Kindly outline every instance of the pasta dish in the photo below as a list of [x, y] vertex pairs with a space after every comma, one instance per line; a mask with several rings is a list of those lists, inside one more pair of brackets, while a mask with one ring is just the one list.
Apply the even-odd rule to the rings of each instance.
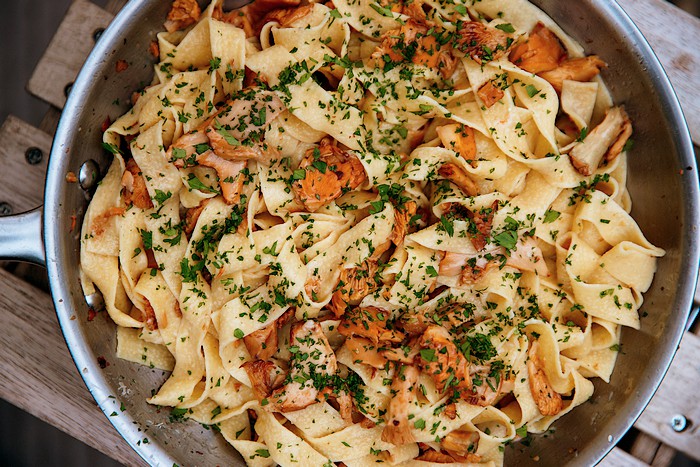
[[621, 327], [639, 328], [640, 308], [663, 251], [648, 242], [632, 217], [626, 182], [632, 124], [623, 106], [615, 105], [598, 73], [607, 65], [570, 38], [548, 16], [525, 0], [259, 0], [239, 10], [226, 11], [219, 0], [202, 10], [194, 0], [176, 0], [151, 50], [156, 60], [153, 82], [132, 96], [132, 109], [105, 128], [103, 146], [114, 158], [89, 205], [81, 232], [81, 279], [86, 295], [99, 290], [115, 324], [118, 357], [171, 372], [148, 402], [170, 409], [172, 422], [188, 419], [216, 428], [249, 465], [503, 465], [505, 445], [548, 430], [552, 423], [592, 397], [594, 377], [609, 382], [619, 350]]

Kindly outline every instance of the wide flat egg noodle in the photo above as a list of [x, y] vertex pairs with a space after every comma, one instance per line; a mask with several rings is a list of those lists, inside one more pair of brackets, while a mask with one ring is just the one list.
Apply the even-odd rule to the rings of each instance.
[[119, 231], [120, 252], [119, 259], [121, 270], [122, 283], [131, 302], [139, 309], [144, 309], [145, 305], [141, 297], [135, 293], [134, 289], [141, 277], [147, 268], [147, 263], [146, 254], [139, 251], [142, 240], [142, 233], [145, 228], [145, 224], [143, 212], [139, 210], [128, 210], [121, 220]]
[[154, 249], [153, 254], [166, 283], [174, 296], [179, 297], [182, 287], [181, 260], [185, 255], [187, 247], [186, 242], [175, 242], [179, 232], [172, 227], [179, 225], [181, 220], [179, 211], [180, 203], [179, 195], [175, 194], [159, 206], [152, 208], [151, 212], [147, 212], [145, 219], [147, 230], [151, 232], [153, 244], [160, 245], [166, 244], [170, 247]]
[[[520, 79], [537, 82], [536, 89], [548, 89], [530, 100], [530, 108], [522, 108], [515, 105], [509, 89], [505, 91], [505, 97], [489, 108], [481, 106], [483, 119], [494, 141], [504, 153], [513, 159], [541, 173], [551, 184], [562, 187], [572, 187], [578, 184], [580, 177], [566, 157], [557, 157], [557, 151], [553, 142], [554, 132], [544, 135], [548, 144], [545, 151], [535, 154], [535, 147], [529, 143], [524, 131], [518, 131], [525, 120], [534, 119], [539, 127], [547, 125], [553, 129], [553, 121], [545, 122], [556, 117], [556, 111], [551, 111], [557, 107], [556, 94], [549, 84], [539, 78], [520, 72]], [[504, 61], [501, 65], [495, 63], [483, 67], [472, 60], [465, 58], [463, 62], [475, 90], [505, 71], [509, 68]], [[541, 98], [542, 93], [549, 98]], [[519, 85], [514, 86], [519, 90]]]
[[[304, 61], [306, 69], [297, 73], [296, 81], [303, 84], [288, 84], [286, 92], [279, 92], [280, 96], [286, 104], [291, 113], [312, 128], [330, 135], [352, 149], [360, 149], [359, 139], [355, 133], [356, 129], [362, 125], [362, 118], [359, 108], [345, 105], [329, 92], [323, 89], [320, 85], [310, 78], [311, 74], [319, 67], [319, 63], [314, 59], [315, 66]], [[282, 71], [299, 62], [294, 56], [282, 46], [275, 45], [248, 59], [247, 66], [252, 70], [262, 75], [270, 85], [279, 85], [279, 76]]]
[[350, 28], [347, 23], [335, 20], [330, 14], [331, 9], [324, 5], [317, 3], [313, 5], [310, 13], [293, 22], [288, 27], [277, 27], [274, 22], [267, 23], [261, 32], [261, 44], [264, 49], [270, 47], [269, 38], [272, 34], [274, 44], [283, 46], [297, 57], [304, 58], [313, 58], [321, 61], [326, 53], [332, 56], [343, 56], [350, 37]]
[[403, 20], [408, 19], [403, 15], [394, 15], [381, 12], [374, 8], [370, 2], [365, 2], [354, 0], [341, 0], [334, 3], [342, 18], [346, 18], [344, 21], [355, 30], [369, 38], [379, 38], [383, 33], [396, 28], [397, 23], [397, 19]]
[[543, 24], [554, 33], [563, 44], [570, 55], [574, 57], [578, 57], [583, 56], [584, 52], [582, 46], [575, 41], [569, 36], [548, 16], [533, 4], [526, 0], [480, 0], [469, 7], [478, 15], [482, 15], [488, 18], [493, 19], [498, 18], [510, 23], [519, 31], [531, 31], [538, 22]]
[[126, 327], [142, 327], [142, 323], [129, 315], [130, 307], [124, 286], [120, 278], [118, 255], [119, 232], [118, 228], [119, 216], [109, 215], [109, 211], [119, 207], [119, 180], [124, 167], [121, 158], [116, 157], [113, 162], [107, 174], [98, 188], [86, 213], [81, 233], [81, 271], [87, 281], [85, 285], [89, 287], [93, 284], [99, 289], [102, 294], [107, 312], [116, 324]]
[[303, 310], [313, 317], [317, 316], [319, 309], [329, 301], [339, 273], [339, 267], [343, 264], [359, 264], [372, 255], [375, 249], [389, 237], [394, 224], [394, 217], [395, 211], [391, 204], [387, 203], [384, 210], [376, 214], [367, 217], [339, 237], [332, 247], [312, 259], [306, 265], [308, 281], [318, 285], [313, 298], [304, 290], [305, 302], [311, 304], [308, 310]]
[[[584, 56], [584, 49], [527, 0], [424, 1], [420, 12], [397, 2], [335, 0], [331, 3], [305, 2], [297, 9], [269, 14], [259, 27], [234, 27], [257, 18], [222, 12], [223, 1], [215, 0], [187, 28], [156, 34], [159, 51], [152, 83], [132, 98], [133, 107], [104, 131], [104, 145], [115, 157], [86, 211], [81, 232], [81, 280], [86, 295], [101, 291], [107, 312], [116, 325], [117, 357], [171, 373], [148, 401], [217, 430], [252, 466], [305, 465], [504, 465], [504, 446], [526, 433], [546, 433], [554, 422], [592, 397], [594, 377], [609, 383], [619, 352], [622, 326], [639, 329], [643, 294], [651, 287], [657, 260], [666, 253], [648, 241], [630, 214], [632, 204], [626, 188], [628, 151], [582, 176], [567, 155], [585, 133], [600, 123], [613, 104], [602, 79], [564, 80], [561, 89], [510, 62], [508, 54], [479, 62], [461, 51], [454, 54], [450, 73], [420, 61], [387, 63], [386, 41], [411, 31], [417, 15], [448, 35], [475, 18], [487, 27], [503, 30], [518, 44], [541, 22], [557, 37], [571, 58]], [[249, 343], [275, 328], [274, 352], [262, 361], [279, 369], [286, 385], [292, 379], [298, 350], [291, 335], [304, 323], [317, 323], [336, 359], [337, 372], [313, 388], [321, 391], [314, 402], [297, 410], [274, 411], [248, 368], [261, 361]], [[399, 369], [432, 356], [407, 327], [413, 318], [446, 328], [469, 364], [471, 390], [496, 397], [487, 403], [440, 390], [430, 371], [421, 368], [406, 408], [407, 442], [393, 444], [385, 435]], [[249, 104], [263, 124], [253, 147], [265, 153], [248, 159], [238, 179], [220, 179], [219, 168], [200, 163], [200, 155], [214, 154], [225, 163], [240, 156], [217, 153], [211, 133], [184, 164], [171, 148], [208, 127], [237, 150], [246, 145], [218, 126], [230, 100], [243, 98], [251, 82], [282, 103], [275, 119]], [[409, 362], [373, 365], [356, 354], [346, 330], [348, 312], [337, 308], [343, 278], [364, 279], [370, 285], [362, 296], [350, 299], [349, 309], [379, 309], [404, 339], [402, 344], [378, 344], [410, 356]], [[365, 173], [356, 188], [342, 187], [339, 194], [312, 211], [300, 196], [296, 183], [308, 176], [302, 164], [312, 164], [316, 174], [346, 176], [344, 167], [318, 160], [327, 141]], [[445, 447], [446, 438], [469, 436], [471, 446], [456, 461]], [[472, 140], [475, 152], [470, 156], [441, 129], [448, 125]], [[556, 411], [543, 415], [541, 378], [561, 402]], [[480, 91], [487, 83], [499, 83], [503, 96], [487, 106]], [[140, 208], [128, 195], [138, 178], [151, 202]], [[225, 184], [240, 181], [235, 199], [223, 198]], [[241, 134], [249, 123], [242, 116], [232, 124]], [[468, 178], [468, 184], [444, 171], [449, 166]], [[349, 418], [341, 398], [352, 399], [353, 414]], [[564, 117], [573, 129], [560, 129]], [[448, 456], [439, 464], [431, 454]], [[540, 373], [532, 374], [533, 358]]]

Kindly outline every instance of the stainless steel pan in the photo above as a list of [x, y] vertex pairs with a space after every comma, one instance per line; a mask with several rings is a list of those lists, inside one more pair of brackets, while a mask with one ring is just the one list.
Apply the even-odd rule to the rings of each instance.
[[[699, 251], [695, 246], [699, 215], [698, 177], [690, 137], [674, 92], [657, 59], [636, 27], [616, 3], [609, 0], [580, 0], [576, 2], [537, 0], [537, 4], [588, 50], [599, 55], [610, 65], [603, 75], [617, 103], [624, 103], [635, 124], [635, 147], [630, 156], [629, 188], [634, 202], [633, 215], [650, 240], [668, 251], [660, 265], [652, 287], [646, 295], [641, 331], [624, 329], [622, 339], [625, 352], [620, 355], [610, 385], [597, 381], [594, 398], [554, 424], [555, 435], [536, 438], [530, 448], [515, 444], [507, 450], [506, 463], [519, 465], [532, 462], [531, 457], [539, 455], [538, 465], [592, 465], [602, 458], [635, 421], [652, 396], [668, 368], [682, 336], [691, 310], [698, 271]], [[71, 215], [77, 214], [80, 222], [87, 203], [86, 193], [79, 185], [65, 183], [67, 171], [78, 173], [85, 162], [93, 159], [104, 172], [111, 159], [101, 148], [100, 124], [108, 114], [112, 119], [126, 111], [125, 105], [114, 106], [115, 99], [126, 104], [131, 92], [152, 80], [152, 62], [146, 51], [156, 31], [160, 30], [170, 2], [150, 0], [131, 0], [105, 32], [79, 74], [67, 102], [54, 141], [46, 183], [42, 238], [42, 210], [0, 220], [0, 258], [15, 258], [47, 266], [56, 311], [69, 348], [84, 381], [105, 414], [131, 446], [148, 462], [155, 465], [241, 465], [241, 459], [218, 435], [194, 423], [167, 423], [169, 411], [150, 406], [144, 401], [167, 377], [161, 372], [115, 359], [115, 328], [105, 320], [87, 321], [87, 305], [78, 280], [79, 242], [77, 233], [70, 233]], [[126, 59], [132, 66], [118, 76], [113, 72], [117, 59]], [[105, 356], [110, 364], [105, 370], [99, 368], [96, 356]], [[89, 170], [83, 169], [83, 181], [90, 179]]]

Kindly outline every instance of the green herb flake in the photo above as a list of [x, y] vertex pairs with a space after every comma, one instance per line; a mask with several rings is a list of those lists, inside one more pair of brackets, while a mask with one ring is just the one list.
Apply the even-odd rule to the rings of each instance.
[[465, 5], [457, 4], [454, 6], [454, 10], [459, 14], [463, 16], [466, 16], [468, 13]]
[[169, 190], [167, 193], [162, 191], [158, 189], [155, 190], [156, 194], [154, 198], [156, 202], [160, 205], [161, 205], [167, 201], [172, 195], [172, 194]]
[[218, 121], [219, 120], [214, 120], [214, 127], [217, 133], [222, 136], [227, 143], [232, 146], [241, 146], [241, 142], [227, 131]]
[[187, 153], [185, 149], [179, 148], [173, 148], [172, 151], [172, 155], [174, 159], [184, 159], [187, 157]]
[[531, 98], [538, 94], [540, 92], [535, 86], [530, 84], [526, 86], [526, 91], [529, 97]]
[[145, 230], [140, 230], [140, 233], [143, 245], [146, 250], [154, 248], [153, 247], [152, 232], [148, 231], [144, 229]]
[[383, 7], [375, 3], [371, 3], [370, 6], [373, 9], [378, 13], [383, 16], [392, 18], [393, 16], [391, 9], [387, 7]]
[[435, 355], [435, 350], [433, 349], [423, 349], [419, 351], [422, 359], [427, 362], [432, 362], [437, 361], [437, 357]]
[[634, 140], [630, 138], [625, 143], [623, 147], [622, 152], [626, 152], [632, 149], [634, 145]]
[[122, 154], [122, 152], [118, 147], [113, 144], [103, 142], [102, 145], [103, 148], [114, 155], [121, 154]]
[[201, 155], [202, 154], [209, 150], [211, 150], [211, 148], [208, 144], [204, 143], [194, 145], [196, 153]]
[[212, 193], [218, 193], [218, 191], [206, 185], [198, 179], [196, 175], [190, 173], [187, 180], [189, 188], [192, 190], [198, 190], [203, 192]]
[[511, 231], [505, 231], [498, 234], [493, 237], [494, 241], [499, 245], [509, 250], [515, 250], [518, 239], [517, 232]]
[[327, 170], [327, 163], [323, 161], [319, 160], [315, 160], [312, 164], [320, 173], [325, 174]]
[[170, 423], [175, 422], [180, 422], [185, 420], [183, 419], [185, 419], [189, 409], [185, 408], [173, 408], [170, 413], [169, 418]]
[[498, 29], [501, 30], [507, 33], [513, 33], [515, 32], [515, 28], [509, 23], [502, 23], [504, 24], [499, 24], [495, 26], [497, 30]]
[[454, 226], [451, 220], [448, 219], [444, 216], [440, 216], [440, 220], [442, 227], [448, 235], [448, 236], [452, 237], [454, 234]]
[[557, 211], [551, 210], [547, 210], [544, 216], [543, 223], [551, 223], [558, 219], [561, 213]]
[[589, 131], [588, 127], [584, 127], [581, 131], [579, 136], [576, 140], [576, 142], [583, 142], [588, 135]]

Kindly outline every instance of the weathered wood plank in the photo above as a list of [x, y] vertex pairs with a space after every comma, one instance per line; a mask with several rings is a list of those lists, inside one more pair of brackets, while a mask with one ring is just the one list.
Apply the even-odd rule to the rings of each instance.
[[[700, 337], [690, 333], [686, 333], [671, 367], [658, 391], [635, 425], [640, 430], [695, 459], [700, 461], [700, 393], [698, 389], [700, 385], [700, 363], [697, 358], [700, 353]], [[687, 420], [687, 428], [679, 433], [672, 428], [671, 421], [675, 415], [683, 415]]]
[[642, 432], [639, 432], [636, 437], [630, 450], [630, 453], [635, 457], [648, 464], [652, 463], [661, 444], [658, 440], [647, 434]]
[[76, 0], [71, 6], [44, 54], [38, 64], [27, 86], [27, 90], [34, 95], [59, 108], [65, 104], [66, 96], [65, 90], [68, 85], [73, 82], [86, 58], [94, 45], [93, 33], [99, 28], [105, 28], [111, 21], [114, 15], [85, 0]]
[[619, 3], [637, 25], [651, 45], [669, 77], [681, 103], [694, 142], [700, 145], [700, 99], [697, 98], [700, 87], [700, 49], [693, 44], [692, 39], [700, 36], [700, 20], [663, 0], [618, 0]]
[[61, 110], [51, 105], [48, 110], [42, 119], [39, 125], [39, 129], [49, 134], [55, 134], [59, 120], [60, 120]]
[[[14, 213], [20, 213], [33, 208], [42, 204], [46, 170], [52, 140], [51, 136], [37, 129], [16, 117], [10, 115], [0, 128], [0, 162], [3, 168], [3, 182], [0, 186], [0, 202], [7, 202]], [[34, 147], [28, 158], [41, 158], [37, 164], [30, 164], [25, 154]]]
[[661, 444], [654, 459], [652, 463], [651, 462], [652, 467], [667, 467], [673, 465], [673, 461], [676, 456], [677, 452], [673, 447], [663, 444]]
[[644, 466], [648, 467], [648, 464], [640, 460], [623, 450], [616, 447], [597, 465], [600, 467], [642, 467]]
[[680, 8], [689, 13], [700, 17], [700, 3], [696, 0], [669, 0]]
[[[75, 368], [62, 336], [49, 295], [17, 277], [32, 274], [33, 281], [41, 283], [45, 273], [30, 265], [21, 265], [13, 269], [14, 275], [0, 268], [0, 328], [8, 330], [0, 340], [0, 370], [5, 376], [0, 383], [0, 397], [119, 461], [129, 465], [145, 465], [120, 436], [97, 407]], [[42, 204], [45, 175], [52, 137], [16, 117], [10, 115], [0, 128], [0, 163], [5, 171], [0, 189], [0, 202], [7, 202], [15, 212], [22, 212]], [[38, 164], [29, 164], [25, 153], [31, 148], [38, 148], [43, 154]], [[36, 345], [38, 335], [42, 345]]]
[[[13, 213], [20, 213], [34, 208], [42, 204], [43, 198], [45, 176], [51, 144], [51, 137], [18, 118], [10, 115], [0, 127], [0, 165], [4, 168], [6, 176], [2, 177], [3, 182], [0, 186], [0, 199], [3, 209], [9, 210]], [[2, 264], [7, 267], [16, 275], [43, 289], [48, 289], [45, 271], [35, 266], [27, 264]], [[29, 160], [36, 163], [32, 164]]]
[[121, 10], [127, 2], [129, 0], [108, 0], [106, 6], [105, 5], [105, 10], [116, 14], [117, 12]]
[[0, 381], [0, 397], [126, 465], [146, 465], [120, 436], [97, 406], [81, 379], [68, 351], [57, 321], [50, 297], [0, 268], [0, 311], [0, 328], [7, 331], [0, 334], [0, 371], [4, 376]]

